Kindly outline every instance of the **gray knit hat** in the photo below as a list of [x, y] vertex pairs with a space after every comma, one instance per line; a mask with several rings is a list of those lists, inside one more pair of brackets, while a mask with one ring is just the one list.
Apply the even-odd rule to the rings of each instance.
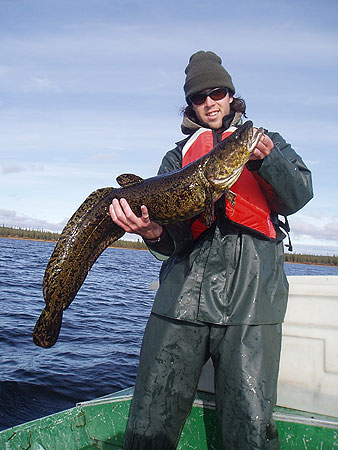
[[185, 70], [186, 78], [184, 88], [186, 99], [193, 94], [208, 88], [227, 87], [234, 95], [235, 89], [230, 74], [223, 68], [221, 58], [211, 51], [198, 51], [190, 57], [189, 63]]

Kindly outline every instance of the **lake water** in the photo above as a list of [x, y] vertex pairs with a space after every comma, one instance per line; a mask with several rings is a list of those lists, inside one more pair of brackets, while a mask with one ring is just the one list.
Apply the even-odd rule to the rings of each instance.
[[[46, 265], [54, 247], [54, 243], [7, 239], [0, 239], [0, 296], [1, 300], [0, 329], [0, 430], [30, 420], [74, 406], [76, 402], [90, 399], [134, 385], [143, 330], [150, 312], [155, 293], [149, 289], [151, 281], [157, 278], [160, 264], [149, 252], [109, 248], [100, 257], [94, 265], [71, 307], [65, 312], [60, 337], [52, 349], [41, 349], [32, 343], [32, 331], [44, 305], [42, 293], [42, 281]], [[287, 275], [338, 275], [338, 267], [314, 266], [298, 264], [286, 264]]]

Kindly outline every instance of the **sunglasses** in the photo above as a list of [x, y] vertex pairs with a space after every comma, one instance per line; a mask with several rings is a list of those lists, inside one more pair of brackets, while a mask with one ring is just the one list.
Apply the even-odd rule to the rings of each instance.
[[202, 105], [206, 100], [209, 96], [212, 100], [217, 101], [222, 99], [225, 98], [228, 93], [228, 89], [224, 87], [219, 87], [221, 88], [215, 88], [205, 92], [200, 92], [193, 94], [188, 98], [189, 102], [194, 104], [195, 105]]

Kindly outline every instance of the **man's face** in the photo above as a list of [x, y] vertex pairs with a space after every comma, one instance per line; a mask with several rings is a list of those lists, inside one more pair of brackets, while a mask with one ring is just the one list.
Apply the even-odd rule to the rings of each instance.
[[[223, 125], [223, 118], [230, 113], [230, 105], [233, 100], [233, 96], [228, 93], [223, 99], [219, 100], [213, 100], [209, 95], [206, 99], [205, 102], [199, 105], [192, 103], [192, 107], [197, 117], [200, 122], [206, 124], [210, 128], [215, 130], [219, 130]], [[211, 89], [205, 89], [203, 92], [209, 91]]]

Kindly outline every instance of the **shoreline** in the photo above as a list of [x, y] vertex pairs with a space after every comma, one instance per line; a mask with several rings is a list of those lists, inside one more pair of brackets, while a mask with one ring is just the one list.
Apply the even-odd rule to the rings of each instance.
[[[37, 242], [43, 242], [56, 243], [57, 241], [58, 240], [54, 240], [42, 239], [25, 237], [11, 236], [0, 236], [0, 238], [7, 239], [21, 240]], [[113, 248], [131, 250], [148, 251], [148, 249], [146, 248], [127, 247], [125, 246], [110, 246], [106, 248]], [[132, 241], [125, 241], [128, 242], [134, 242]]]
[[8, 239], [23, 240], [29, 241], [44, 242], [58, 242], [55, 240], [42, 239], [32, 238], [25, 237], [11, 236], [0, 236], [0, 238]]
[[[28, 241], [43, 242], [57, 242], [57, 240], [40, 239], [34, 238], [25, 237], [11, 236], [0, 236], [0, 238], [7, 239], [24, 240]], [[337, 265], [331, 264], [320, 263], [308, 262], [302, 262], [284, 261], [285, 264], [297, 264], [310, 265], [317, 266], [334, 267], [338, 267]], [[146, 248], [127, 247], [125, 246], [110, 246], [107, 248], [112, 248], [129, 250], [146, 251], [150, 251]], [[128, 242], [134, 242], [132, 241], [125, 241]], [[326, 256], [324, 255], [317, 255], [320, 256]]]

